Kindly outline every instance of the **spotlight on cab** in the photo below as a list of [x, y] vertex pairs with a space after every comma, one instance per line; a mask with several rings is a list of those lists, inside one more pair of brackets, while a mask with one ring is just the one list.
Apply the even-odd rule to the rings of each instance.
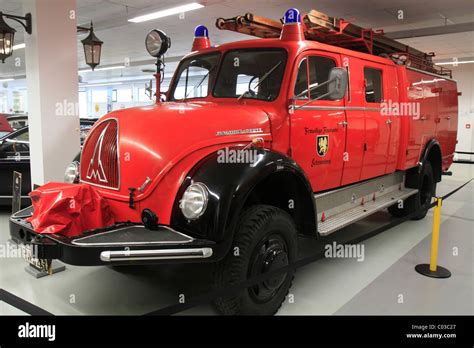
[[167, 50], [171, 47], [171, 41], [170, 37], [166, 35], [164, 31], [158, 29], [154, 29], [147, 34], [145, 42], [146, 49], [151, 56], [158, 58], [165, 54]]

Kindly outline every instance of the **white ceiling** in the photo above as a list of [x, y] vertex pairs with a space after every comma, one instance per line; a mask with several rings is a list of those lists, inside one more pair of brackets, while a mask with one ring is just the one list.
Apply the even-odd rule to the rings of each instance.
[[[92, 19], [97, 36], [104, 41], [101, 66], [123, 64], [125, 57], [130, 59], [132, 67], [126, 69], [106, 71], [98, 71], [81, 75], [85, 81], [102, 81], [126, 77], [141, 76], [148, 79], [152, 74], [140, 72], [144, 68], [153, 69], [152, 61], [145, 51], [144, 40], [146, 33], [153, 28], [162, 28], [172, 39], [172, 46], [167, 55], [173, 61], [189, 52], [193, 37], [193, 30], [196, 25], [203, 24], [209, 28], [212, 43], [216, 44], [250, 38], [243, 35], [216, 29], [214, 24], [217, 17], [231, 17], [249, 12], [277, 19], [290, 7], [298, 7], [303, 13], [315, 7], [329, 15], [353, 20], [359, 25], [376, 29], [381, 27], [387, 32], [463, 23], [474, 22], [474, 2], [470, 0], [343, 0], [256, 0], [193, 0], [204, 4], [204, 8], [186, 13], [183, 20], [177, 15], [141, 23], [129, 23], [127, 19], [143, 14], [192, 2], [192, 0], [77, 0], [77, 25], [87, 25]], [[439, 59], [448, 60], [453, 58], [474, 57], [474, 32], [463, 33], [399, 40], [427, 52], [435, 51]], [[0, 0], [0, 11], [12, 14], [23, 15], [21, 0]], [[0, 77], [24, 75], [24, 68], [13, 67], [13, 59], [9, 58], [4, 65], [0, 63]], [[78, 50], [79, 68], [86, 68], [80, 41], [85, 35], [78, 35]], [[23, 43], [23, 29], [12, 21], [8, 22], [18, 30], [15, 43]], [[399, 10], [404, 10], [404, 20], [399, 20], [397, 16]], [[13, 55], [24, 56], [24, 50], [16, 50]], [[167, 73], [171, 72], [176, 63], [167, 65]]]

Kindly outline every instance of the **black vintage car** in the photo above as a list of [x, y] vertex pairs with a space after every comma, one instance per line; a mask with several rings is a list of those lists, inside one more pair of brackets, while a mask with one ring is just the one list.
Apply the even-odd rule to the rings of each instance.
[[[29, 201], [28, 194], [31, 190], [30, 159], [29, 126], [26, 126], [15, 131], [0, 138], [0, 205], [7, 205], [11, 204], [13, 185], [13, 172], [16, 171], [22, 173], [22, 202], [28, 205]], [[96, 121], [95, 119], [80, 119], [80, 128], [81, 144]]]

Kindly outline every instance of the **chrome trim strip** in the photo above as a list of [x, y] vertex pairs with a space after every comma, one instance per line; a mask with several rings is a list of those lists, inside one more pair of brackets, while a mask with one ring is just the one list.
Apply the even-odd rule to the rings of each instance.
[[[120, 145], [119, 141], [120, 131], [120, 125], [117, 118], [108, 118], [96, 124], [92, 127], [94, 127], [94, 132], [99, 125], [107, 121], [113, 120], [116, 122], [117, 126], [117, 161], [118, 179], [118, 183], [117, 188], [105, 186], [103, 185], [92, 183], [88, 181], [84, 181], [81, 176], [80, 181], [81, 183], [85, 183], [89, 184], [93, 186], [99, 187], [116, 191], [120, 191], [121, 184], [120, 157]], [[83, 158], [83, 151], [89, 139], [89, 135], [81, 148], [81, 158]], [[82, 168], [82, 163], [81, 166]]]
[[410, 70], [411, 70], [422, 73], [430, 75], [434, 77], [438, 77], [443, 79], [455, 82], [457, 82], [457, 81], [451, 78], [441, 75], [436, 74], [431, 72], [429, 72], [412, 67], [408, 66], [406, 68]]
[[[304, 106], [297, 108], [299, 109], [314, 110], [327, 110], [356, 111], [381, 111], [385, 108], [379, 107], [362, 107], [342, 106]], [[289, 107], [295, 111], [296, 111], [293, 106]]]
[[[0, 196], [0, 199], [7, 198], [13, 198], [13, 196], [10, 196], [6, 195], [4, 196]], [[28, 195], [26, 196], [21, 196], [22, 200], [24, 198], [30, 198]]]
[[[115, 230], [99, 233], [84, 237], [79, 238], [72, 241], [72, 244], [80, 246], [111, 246], [122, 245], [126, 246], [131, 245], [140, 245], [163, 244], [183, 244], [191, 242], [195, 239], [180, 232], [174, 230], [166, 226], [159, 226], [169, 230], [184, 237], [188, 238], [188, 240], [179, 242], [173, 241], [148, 242], [123, 242], [101, 243], [84, 243], [80, 241], [82, 241], [95, 236], [108, 234], [112, 233], [129, 228], [130, 227], [123, 227]], [[143, 226], [132, 226], [138, 228], [146, 228]]]
[[126, 261], [136, 261], [159, 260], [184, 259], [205, 258], [209, 258], [213, 253], [212, 248], [194, 248], [190, 249], [172, 249], [150, 250], [138, 250], [104, 251], [100, 253], [100, 258], [103, 262]]
[[0, 161], [3, 160], [17, 160], [15, 161], [20, 162], [22, 160], [30, 160], [30, 156], [6, 156], [8, 157], [1, 158]]

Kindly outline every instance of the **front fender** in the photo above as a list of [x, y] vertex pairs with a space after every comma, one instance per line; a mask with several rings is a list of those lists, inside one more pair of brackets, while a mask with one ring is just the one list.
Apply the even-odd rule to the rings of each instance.
[[[223, 249], [226, 253], [233, 239], [233, 233], [241, 211], [251, 192], [258, 184], [276, 173], [285, 172], [300, 181], [307, 194], [312, 196], [312, 190], [306, 177], [301, 169], [294, 161], [283, 154], [266, 149], [260, 149], [254, 148], [256, 156], [254, 163], [232, 163], [219, 161], [219, 151], [215, 152], [198, 162], [185, 178], [179, 190], [172, 209], [171, 226], [183, 232], [224, 244], [228, 247]], [[200, 182], [206, 185], [209, 190], [209, 200], [206, 211], [198, 220], [190, 221], [185, 219], [179, 207], [179, 202], [185, 190], [193, 182]], [[242, 149], [241, 147], [231, 149]], [[316, 211], [313, 205], [312, 210]]]

